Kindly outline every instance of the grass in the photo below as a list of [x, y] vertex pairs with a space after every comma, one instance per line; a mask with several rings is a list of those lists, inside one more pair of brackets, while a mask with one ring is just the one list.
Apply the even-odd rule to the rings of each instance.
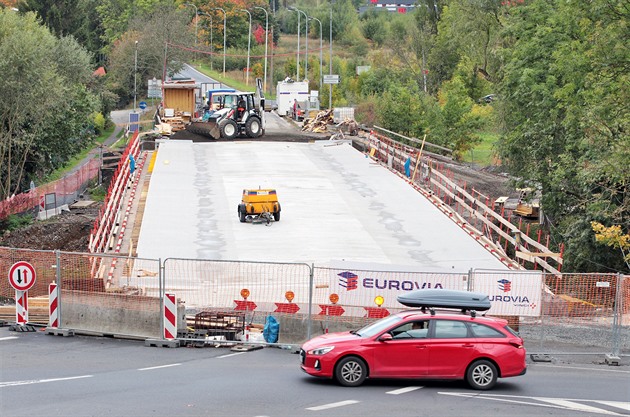
[[482, 166], [488, 166], [495, 165], [495, 157], [494, 144], [498, 141], [499, 135], [496, 133], [489, 131], [478, 132], [480, 137], [481, 137], [482, 141], [463, 157], [464, 162], [473, 163]]

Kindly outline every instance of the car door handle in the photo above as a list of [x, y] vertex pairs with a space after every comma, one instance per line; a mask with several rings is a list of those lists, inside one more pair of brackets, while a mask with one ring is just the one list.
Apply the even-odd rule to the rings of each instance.
[[422, 346], [416, 346], [417, 349], [426, 349], [426, 346], [424, 345], [420, 345]]
[[462, 347], [471, 348], [475, 346], [472, 344], [463, 344]]

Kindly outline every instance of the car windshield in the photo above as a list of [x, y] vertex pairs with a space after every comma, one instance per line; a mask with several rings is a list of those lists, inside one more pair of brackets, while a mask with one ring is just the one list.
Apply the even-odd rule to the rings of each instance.
[[391, 315], [368, 325], [358, 330], [354, 333], [362, 337], [371, 337], [378, 334], [382, 332], [386, 329], [398, 323], [403, 319], [395, 315]]

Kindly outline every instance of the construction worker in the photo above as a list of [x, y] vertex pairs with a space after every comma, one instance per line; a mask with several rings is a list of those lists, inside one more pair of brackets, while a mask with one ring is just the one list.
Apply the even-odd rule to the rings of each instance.
[[237, 119], [240, 120], [243, 116], [245, 112], [246, 108], [246, 104], [244, 99], [241, 95], [237, 104]]

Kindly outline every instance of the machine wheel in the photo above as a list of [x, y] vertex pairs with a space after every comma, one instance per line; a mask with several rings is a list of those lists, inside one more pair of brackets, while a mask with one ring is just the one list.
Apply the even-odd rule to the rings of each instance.
[[468, 383], [473, 389], [482, 390], [488, 390], [494, 387], [496, 383], [498, 375], [497, 369], [495, 365], [489, 361], [485, 360], [478, 360], [469, 366], [466, 375], [466, 379]]
[[246, 221], [246, 213], [244, 207], [243, 207], [239, 205], [238, 209], [239, 219], [241, 223], [247, 222]]
[[367, 377], [367, 366], [363, 360], [355, 356], [350, 356], [342, 359], [338, 362], [335, 368], [335, 378], [341, 385], [349, 387], [355, 387], [361, 385]]
[[256, 138], [260, 136], [262, 132], [260, 119], [257, 117], [250, 117], [247, 121], [245, 125], [246, 134], [251, 138]]
[[273, 215], [275, 221], [280, 221], [280, 217], [281, 207], [279, 202], [277, 205], [277, 212], [274, 212]]
[[221, 137], [225, 139], [233, 139], [237, 136], [238, 132], [237, 124], [232, 120], [231, 119], [227, 119], [223, 121], [222, 121], [220, 125], [220, 127]]

